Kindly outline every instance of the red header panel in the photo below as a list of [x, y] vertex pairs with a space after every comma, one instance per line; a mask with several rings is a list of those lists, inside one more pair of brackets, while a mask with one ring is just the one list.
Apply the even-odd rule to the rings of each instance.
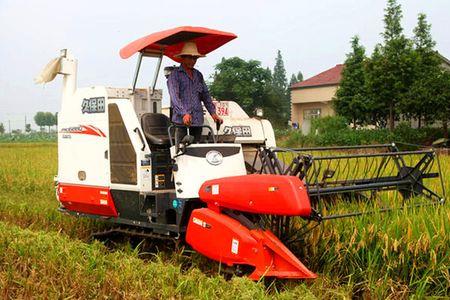
[[309, 197], [306, 188], [303, 183], [298, 177], [290, 176], [257, 174], [259, 175], [247, 175], [221, 178], [207, 181], [202, 185], [199, 191], [199, 195], [201, 200], [206, 202], [210, 208], [217, 210], [221, 208], [228, 208], [246, 212], [268, 214], [309, 217], [311, 213], [311, 207]]

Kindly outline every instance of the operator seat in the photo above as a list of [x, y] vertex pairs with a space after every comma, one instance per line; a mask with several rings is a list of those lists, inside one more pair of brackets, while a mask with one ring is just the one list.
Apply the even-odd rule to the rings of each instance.
[[170, 146], [170, 140], [168, 134], [168, 128], [171, 124], [169, 119], [166, 115], [159, 113], [144, 113], [141, 118], [141, 123], [143, 131], [148, 143], [152, 145], [161, 146]]

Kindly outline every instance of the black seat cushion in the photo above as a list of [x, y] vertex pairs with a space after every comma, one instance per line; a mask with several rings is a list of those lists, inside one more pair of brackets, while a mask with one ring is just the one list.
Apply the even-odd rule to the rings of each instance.
[[141, 123], [144, 134], [149, 144], [165, 146], [170, 145], [170, 142], [168, 134], [168, 127], [170, 126], [170, 122], [169, 118], [165, 115], [160, 113], [147, 113], [142, 115], [141, 119]]

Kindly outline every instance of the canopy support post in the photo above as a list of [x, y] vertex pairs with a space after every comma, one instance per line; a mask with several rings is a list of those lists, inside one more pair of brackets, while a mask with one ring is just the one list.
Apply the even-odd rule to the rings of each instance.
[[163, 53], [161, 52], [162, 53], [158, 56], [158, 60], [157, 65], [155, 71], [155, 72], [151, 86], [150, 93], [150, 95], [153, 95], [155, 88], [157, 80], [161, 66], [163, 57]]
[[134, 94], [140, 69], [141, 64], [142, 60], [143, 54], [142, 52], [139, 52], [139, 54], [136, 67], [134, 76], [132, 85], [132, 89], [131, 94]]

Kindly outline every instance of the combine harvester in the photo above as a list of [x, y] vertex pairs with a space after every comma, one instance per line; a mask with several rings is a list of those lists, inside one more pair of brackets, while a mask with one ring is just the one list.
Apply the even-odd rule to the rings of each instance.
[[[300, 149], [281, 149], [276, 147], [274, 133], [270, 122], [259, 117], [249, 117], [238, 104], [232, 101], [215, 101], [217, 113], [225, 120], [222, 126], [214, 124], [210, 116], [206, 115], [201, 144], [191, 144], [189, 136], [180, 139], [174, 135], [175, 127], [161, 111], [162, 91], [154, 88], [164, 55], [177, 62], [176, 56], [186, 41], [195, 41], [201, 54], [206, 54], [236, 38], [235, 34], [199, 27], [179, 27], [146, 36], [127, 45], [119, 53], [124, 59], [138, 53], [136, 70], [131, 88], [115, 88], [100, 86], [77, 88], [77, 60], [66, 50], [62, 50], [60, 56], [49, 63], [37, 79], [38, 83], [52, 81], [58, 73], [63, 75], [62, 105], [58, 117], [58, 174], [56, 178], [56, 190], [61, 212], [76, 216], [100, 219], [117, 224], [107, 232], [123, 232], [151, 238], [185, 242], [198, 252], [225, 265], [246, 271], [251, 279], [257, 280], [263, 277], [292, 278], [317, 278], [287, 247], [301, 238], [311, 221], [319, 224], [322, 220], [359, 215], [366, 212], [355, 211], [332, 213], [330, 209], [341, 200], [348, 209], [355, 202], [379, 203], [378, 191], [396, 190], [408, 204], [416, 205], [415, 198], [427, 204], [443, 203], [444, 190], [439, 194], [429, 187], [428, 182], [441, 176], [434, 150], [400, 151], [395, 144], [367, 146]], [[149, 57], [158, 58], [154, 79], [149, 88], [135, 88], [142, 60]], [[383, 204], [378, 206], [379, 211], [391, 209]]]

